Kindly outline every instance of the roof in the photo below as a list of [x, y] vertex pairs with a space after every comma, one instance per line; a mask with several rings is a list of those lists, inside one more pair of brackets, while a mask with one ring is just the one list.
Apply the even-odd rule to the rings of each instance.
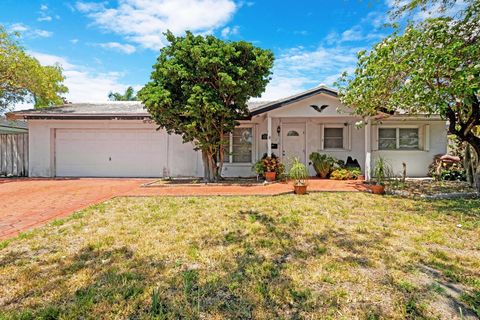
[[27, 122], [23, 121], [8, 120], [2, 117], [0, 117], [0, 133], [23, 133], [28, 131], [28, 126]]
[[[145, 109], [142, 103], [138, 101], [108, 101], [110, 102], [88, 103], [76, 103], [68, 104], [47, 108], [24, 110], [12, 112], [7, 114], [7, 119], [66, 119], [139, 119], [150, 118], [149, 114]], [[248, 102], [248, 107], [252, 115], [257, 115], [309, 97], [320, 93], [324, 93], [332, 96], [337, 97], [337, 91], [324, 86], [320, 86], [276, 101], [252, 101]]]
[[137, 101], [125, 101], [119, 102], [82, 103], [78, 103], [66, 104], [47, 108], [23, 110], [12, 112], [7, 114], [8, 119], [24, 119], [59, 118], [100, 118], [144, 118], [149, 116], [142, 103]]
[[252, 116], [261, 114], [284, 106], [310, 97], [320, 93], [323, 93], [334, 97], [338, 97], [338, 92], [335, 90], [322, 85], [317, 87], [316, 87], [306, 91], [284, 98], [268, 103], [260, 105], [254, 108], [251, 108], [250, 111]]

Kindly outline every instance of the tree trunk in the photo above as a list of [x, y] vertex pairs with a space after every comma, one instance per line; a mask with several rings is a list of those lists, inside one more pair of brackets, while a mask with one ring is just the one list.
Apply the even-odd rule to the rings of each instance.
[[202, 156], [204, 168], [204, 181], [207, 182], [212, 182], [216, 181], [218, 173], [218, 172], [215, 159], [215, 154], [210, 151], [210, 149], [208, 150], [202, 150]]
[[469, 184], [474, 185], [474, 181], [475, 167], [473, 162], [471, 149], [469, 143], [465, 144], [464, 153], [464, 166], [466, 174], [466, 179]]

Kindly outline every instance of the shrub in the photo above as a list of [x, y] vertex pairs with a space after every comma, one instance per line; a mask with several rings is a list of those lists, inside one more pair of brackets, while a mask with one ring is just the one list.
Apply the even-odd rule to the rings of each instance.
[[466, 174], [464, 170], [456, 169], [444, 169], [443, 171], [442, 169], [438, 178], [441, 180], [448, 181], [466, 181]]
[[330, 179], [335, 180], [357, 180], [361, 173], [360, 169], [356, 168], [341, 168], [333, 171], [330, 175]]
[[333, 169], [338, 160], [333, 157], [325, 154], [321, 154], [317, 152], [314, 152], [310, 154], [309, 158], [310, 160], [318, 177], [323, 178], [327, 178]]

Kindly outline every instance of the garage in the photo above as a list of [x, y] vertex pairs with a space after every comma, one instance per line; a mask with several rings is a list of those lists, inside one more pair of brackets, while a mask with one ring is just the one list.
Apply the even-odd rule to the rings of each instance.
[[120, 102], [88, 103], [75, 103], [54, 107], [22, 111], [14, 114], [19, 119], [28, 120], [29, 136], [29, 177], [94, 177], [117, 178], [126, 177], [130, 178], [187, 177], [198, 177], [203, 175], [203, 164], [201, 154], [191, 142], [184, 143], [182, 137], [173, 133], [169, 134], [154, 123], [140, 102]]
[[55, 176], [62, 177], [160, 177], [165, 175], [164, 170], [168, 167], [167, 150], [167, 135], [163, 132], [150, 129], [55, 129]]

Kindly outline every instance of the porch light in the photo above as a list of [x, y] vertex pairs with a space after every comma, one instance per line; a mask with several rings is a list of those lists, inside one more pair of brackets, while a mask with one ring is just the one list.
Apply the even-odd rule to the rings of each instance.
[[276, 130], [278, 135], [279, 135], [281, 131], [281, 127], [279, 126], [277, 126], [277, 130]]

